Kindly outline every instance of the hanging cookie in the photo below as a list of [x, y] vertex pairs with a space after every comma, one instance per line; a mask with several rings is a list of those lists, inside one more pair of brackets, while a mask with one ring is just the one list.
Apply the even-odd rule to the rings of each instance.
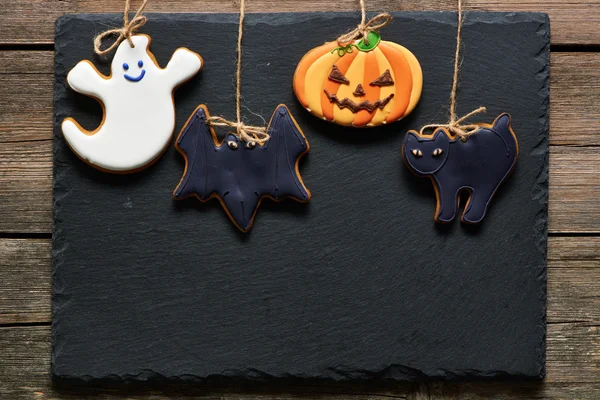
[[[151, 40], [148, 35], [131, 35], [132, 31], [139, 28], [146, 20], [140, 14], [146, 3], [141, 7], [132, 21], [128, 20], [129, 1], [127, 1], [124, 28], [114, 31], [108, 31], [96, 38], [95, 51], [102, 55], [117, 47], [111, 66], [111, 74], [105, 77], [87, 60], [79, 62], [67, 75], [67, 83], [73, 90], [101, 101], [104, 115], [100, 126], [92, 131], [85, 130], [72, 118], [66, 118], [62, 124], [63, 135], [70, 148], [84, 161], [97, 169], [114, 173], [128, 173], [138, 171], [148, 166], [160, 157], [170, 142], [175, 126], [175, 114], [173, 91], [200, 71], [203, 65], [202, 57], [186, 48], [178, 48], [164, 69], [160, 67], [149, 49]], [[108, 50], [100, 50], [100, 42], [104, 36], [119, 33], [119, 38]]]
[[220, 142], [209, 123], [210, 117], [206, 106], [200, 105], [194, 112], [179, 135], [176, 144], [176, 149], [184, 156], [186, 164], [184, 175], [173, 194], [176, 200], [194, 196], [203, 202], [217, 198], [234, 224], [245, 233], [250, 230], [259, 205], [265, 197], [278, 202], [288, 197], [300, 202], [307, 202], [310, 197], [310, 192], [305, 186], [298, 168], [299, 159], [309, 151], [310, 145], [285, 105], [279, 105], [273, 114], [268, 126], [269, 139], [262, 143], [241, 141], [235, 134], [229, 134]]
[[294, 74], [293, 85], [295, 94], [302, 106], [314, 115], [327, 121], [346, 126], [359, 127], [373, 127], [398, 121], [413, 111], [420, 98], [423, 84], [422, 71], [418, 60], [408, 49], [396, 43], [382, 40], [377, 30], [386, 25], [391, 18], [388, 14], [380, 14], [366, 23], [364, 9], [361, 25], [353, 31], [341, 37], [336, 41], [327, 43], [311, 50], [301, 59]]
[[497, 118], [492, 125], [478, 124], [465, 141], [445, 127], [438, 127], [431, 136], [413, 131], [408, 132], [405, 138], [402, 152], [404, 161], [411, 171], [419, 176], [430, 178], [434, 186], [437, 202], [434, 220], [441, 223], [447, 223], [453, 221], [458, 210], [461, 190], [468, 191], [469, 198], [461, 218], [462, 222], [475, 224], [482, 221], [493, 196], [514, 169], [518, 155], [518, 142], [511, 126], [511, 116], [505, 113]]
[[[491, 124], [465, 124], [464, 122], [476, 114], [485, 111], [486, 107], [480, 107], [460, 118], [456, 117], [456, 105], [459, 71], [462, 24], [463, 26], [462, 1], [458, 0], [458, 18], [453, 80], [450, 96], [450, 122], [439, 124], [429, 124], [422, 127], [419, 132], [410, 131], [406, 134], [402, 150], [402, 156], [405, 164], [416, 175], [431, 179], [436, 195], [437, 202], [434, 220], [439, 223], [448, 223], [454, 220], [459, 207], [460, 195], [463, 191], [468, 193], [468, 200], [461, 218], [464, 223], [476, 224], [482, 222], [493, 197], [500, 186], [509, 176], [515, 166], [518, 156], [518, 143], [517, 138], [511, 126], [511, 116], [504, 112]], [[433, 134], [425, 134], [428, 130], [433, 130]]]
[[[298, 163], [302, 156], [309, 152], [310, 147], [302, 131], [285, 105], [281, 104], [277, 107], [267, 127], [246, 125], [242, 120], [241, 103], [241, 77], [243, 24], [245, 13], [245, 0], [241, 0], [238, 36], [236, 82], [236, 121], [231, 121], [221, 117], [210, 117], [206, 105], [199, 105], [190, 117], [178, 137], [175, 148], [185, 157], [185, 168], [182, 178], [173, 193], [174, 199], [182, 199], [193, 196], [204, 202], [214, 198], [219, 200], [232, 222], [243, 232], [250, 232], [257, 210], [262, 200], [268, 198], [278, 202], [288, 198], [301, 202], [307, 202], [312, 195], [305, 186], [299, 171]], [[222, 142], [217, 138], [213, 127], [225, 127], [231, 129]]]

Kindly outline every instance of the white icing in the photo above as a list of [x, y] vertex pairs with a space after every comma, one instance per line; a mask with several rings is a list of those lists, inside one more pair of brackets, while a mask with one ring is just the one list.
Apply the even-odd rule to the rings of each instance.
[[[175, 126], [175, 110], [172, 95], [176, 87], [199, 72], [202, 66], [202, 60], [199, 55], [185, 48], [177, 49], [165, 69], [159, 67], [148, 49], [150, 38], [146, 35], [133, 35], [132, 39], [135, 47], [132, 49], [127, 39], [119, 45], [111, 65], [111, 76], [107, 77], [99, 73], [89, 61], [80, 61], [68, 74], [67, 81], [71, 88], [78, 92], [98, 99], [102, 102], [104, 110], [104, 119], [99, 128], [92, 132], [86, 131], [70, 118], [65, 119], [62, 124], [63, 135], [71, 148], [77, 155], [92, 165], [109, 171], [126, 172], [142, 168], [157, 158], [170, 142]], [[128, 64], [128, 71], [123, 68], [124, 63]], [[137, 66], [141, 59], [143, 67]]]

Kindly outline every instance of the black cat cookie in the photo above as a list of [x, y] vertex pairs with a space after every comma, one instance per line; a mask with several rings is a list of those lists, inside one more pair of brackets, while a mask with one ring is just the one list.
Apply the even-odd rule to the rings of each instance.
[[469, 198], [461, 218], [464, 223], [478, 224], [483, 220], [491, 200], [499, 187], [507, 178], [514, 168], [518, 155], [518, 144], [517, 139], [511, 127], [511, 119], [510, 114], [504, 113], [497, 117], [493, 124], [480, 124], [481, 128], [474, 133], [465, 141], [450, 134], [446, 128], [437, 128], [432, 135], [422, 135], [414, 131], [409, 131], [405, 137], [402, 153], [404, 162], [410, 170], [418, 176], [430, 178], [435, 189], [437, 204], [434, 220], [440, 223], [448, 223], [454, 220], [459, 207], [460, 192], [464, 190], [469, 191]]

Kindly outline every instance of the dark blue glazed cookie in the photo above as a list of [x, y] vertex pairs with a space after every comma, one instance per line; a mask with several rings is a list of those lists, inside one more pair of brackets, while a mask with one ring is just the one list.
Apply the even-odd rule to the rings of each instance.
[[447, 223], [454, 219], [459, 206], [460, 191], [465, 190], [469, 191], [469, 198], [460, 221], [476, 224], [482, 221], [493, 196], [499, 187], [509, 175], [515, 166], [518, 155], [518, 144], [517, 139], [511, 127], [511, 116], [504, 112], [490, 125], [483, 125], [465, 141], [451, 135], [446, 128], [439, 128], [431, 135], [421, 135], [415, 131], [409, 131], [405, 137], [402, 153], [404, 161], [411, 171], [420, 176], [432, 179], [437, 199], [437, 206], [434, 218], [436, 222]]
[[310, 147], [304, 135], [285, 105], [278, 105], [268, 125], [269, 140], [263, 144], [257, 144], [242, 142], [234, 135], [230, 134], [220, 143], [213, 129], [205, 123], [209, 117], [208, 109], [201, 104], [190, 117], [178, 137], [175, 147], [186, 159], [185, 172], [173, 194], [176, 199], [182, 199], [193, 196], [204, 202], [214, 198], [219, 200], [230, 218], [240, 230], [247, 232], [251, 229], [256, 212], [263, 198], [267, 197], [275, 201], [291, 198], [300, 202], [307, 202], [311, 196], [310, 192], [305, 186], [298, 169], [298, 163], [301, 157], [309, 151]]

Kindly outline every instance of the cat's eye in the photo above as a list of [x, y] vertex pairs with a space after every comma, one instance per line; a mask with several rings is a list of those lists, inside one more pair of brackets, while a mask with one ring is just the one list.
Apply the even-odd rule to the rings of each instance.
[[234, 141], [228, 141], [227, 143], [230, 148], [232, 149], [236, 149], [238, 148], [238, 144]]
[[416, 157], [422, 157], [422, 151], [417, 149], [413, 149], [412, 152], [412, 154]]
[[246, 148], [251, 149], [255, 147], [256, 146], [256, 142], [252, 142], [254, 141], [250, 142], [247, 142], [246, 144]]
[[433, 152], [433, 156], [435, 157], [440, 156], [443, 152], [444, 151], [440, 148], [436, 148]]

